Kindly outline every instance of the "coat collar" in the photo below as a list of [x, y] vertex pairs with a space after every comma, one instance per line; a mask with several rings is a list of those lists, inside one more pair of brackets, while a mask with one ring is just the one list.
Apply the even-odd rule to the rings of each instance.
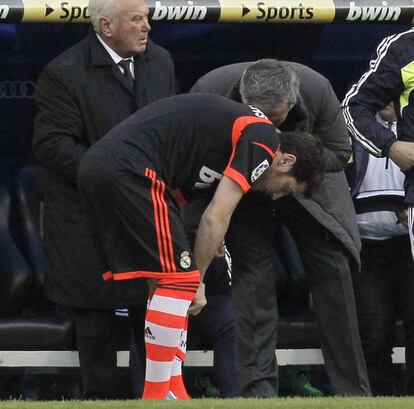
[[[97, 38], [95, 32], [90, 32], [86, 40], [89, 46], [89, 54], [87, 62], [90, 66], [104, 66], [111, 67], [112, 74], [123, 86], [130, 93], [135, 96], [139, 95], [139, 98], [146, 97], [139, 94], [145, 92], [147, 87], [143, 85], [143, 82], [148, 75], [152, 75], [148, 71], [147, 67], [152, 60], [155, 44], [150, 40], [148, 40], [147, 48], [144, 53], [134, 56], [134, 65], [135, 89], [130, 88], [118, 67], [116, 65], [114, 61]], [[141, 102], [137, 101], [138, 106], [140, 106]]]
[[[89, 56], [89, 65], [114, 65], [113, 60], [108, 53], [104, 48], [97, 38], [95, 32], [90, 32], [87, 37], [87, 43], [88, 41], [90, 51]], [[136, 62], [139, 60], [147, 61], [153, 58], [153, 54], [154, 44], [149, 38], [148, 40], [147, 47], [145, 52], [141, 54], [134, 56], [134, 61]]]

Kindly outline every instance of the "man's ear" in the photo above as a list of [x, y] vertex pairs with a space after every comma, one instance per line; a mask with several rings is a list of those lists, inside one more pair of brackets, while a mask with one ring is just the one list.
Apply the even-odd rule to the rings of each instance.
[[275, 159], [277, 170], [281, 172], [289, 172], [297, 160], [295, 155], [287, 153], [282, 153], [281, 151], [280, 155], [277, 155]]
[[292, 166], [296, 163], [296, 159], [297, 160], [295, 155], [288, 153], [282, 153], [283, 157], [283, 163], [286, 165]]
[[98, 32], [102, 33], [103, 36], [107, 38], [111, 38], [112, 36], [111, 22], [107, 17], [103, 16], [99, 18], [99, 23], [100, 31]]

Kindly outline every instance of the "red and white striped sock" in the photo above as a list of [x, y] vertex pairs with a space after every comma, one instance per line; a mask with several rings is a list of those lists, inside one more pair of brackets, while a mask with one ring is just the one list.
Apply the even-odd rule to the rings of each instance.
[[188, 324], [188, 316], [185, 323], [184, 330], [181, 337], [180, 342], [174, 361], [173, 360], [172, 372], [170, 380], [170, 391], [179, 399], [183, 400], [187, 400], [191, 399], [186, 390], [182, 374], [182, 364], [185, 359], [186, 355], [187, 332]]
[[144, 388], [143, 399], [164, 399], [167, 394], [170, 390], [170, 380], [172, 373], [174, 360], [179, 350], [180, 343], [186, 329], [187, 313], [189, 307], [196, 293], [199, 283], [194, 277], [186, 278], [183, 273], [183, 279], [161, 279], [157, 281], [157, 287], [149, 303], [147, 310], [145, 324], [145, 337], [147, 358], [146, 361], [146, 379]]

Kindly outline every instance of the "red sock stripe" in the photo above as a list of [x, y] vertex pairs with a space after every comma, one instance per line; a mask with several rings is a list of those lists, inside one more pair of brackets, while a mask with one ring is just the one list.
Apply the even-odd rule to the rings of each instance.
[[161, 285], [161, 287], [165, 287], [169, 286], [171, 288], [181, 289], [185, 290], [188, 289], [197, 288], [199, 285], [199, 281], [188, 282], [182, 282], [178, 280], [176, 283], [164, 284]]
[[181, 350], [177, 348], [176, 355], [180, 360], [181, 358], [181, 361], [184, 361], [186, 357], [186, 354]]
[[189, 272], [182, 272], [168, 275], [164, 274], [158, 281], [158, 285], [162, 286], [167, 285], [173, 284], [173, 285], [179, 282], [183, 284], [188, 283], [200, 283], [200, 272], [197, 270]]
[[197, 288], [199, 285], [199, 280], [197, 281], [188, 281], [186, 279], [182, 280], [175, 280], [173, 283], [173, 280], [169, 280], [171, 281], [170, 283], [166, 283], [164, 282], [159, 285], [162, 287], [168, 287], [166, 286], [173, 287], [179, 289], [191, 289], [195, 287]]
[[147, 359], [154, 361], [161, 362], [171, 362], [176, 355], [177, 347], [170, 347], [153, 344], [147, 342], [145, 347], [146, 349], [146, 355]]
[[161, 285], [168, 284], [175, 282], [174, 280], [187, 281], [191, 280], [192, 281], [199, 282], [200, 278], [200, 274], [198, 270], [187, 272], [161, 272], [139, 271], [130, 271], [126, 272], [114, 273], [110, 271], [105, 272], [102, 276], [105, 281], [112, 280], [121, 280], [141, 278], [153, 278], [158, 280]]
[[179, 329], [183, 329], [183, 317], [163, 312], [151, 310], [147, 310], [146, 317], [146, 321], [150, 322], [157, 325], [170, 328]]
[[161, 288], [157, 288], [157, 295], [177, 299], [181, 299], [189, 301], [193, 301], [193, 300], [195, 296], [195, 291], [180, 291]]
[[179, 288], [172, 286], [163, 286], [164, 289], [168, 290], [179, 291], [181, 294], [181, 292], [194, 293], [197, 291], [198, 287], [190, 288]]
[[183, 380], [182, 375], [177, 375], [179, 376], [172, 376], [170, 379], [170, 389], [173, 394], [180, 400], [189, 400], [191, 399], [186, 390]]
[[169, 390], [169, 387], [170, 381], [162, 382], [155, 382], [145, 381], [145, 385], [142, 399], [145, 400], [160, 400], [164, 399]]
[[166, 284], [161, 285], [158, 287], [163, 288], [175, 289], [178, 291], [196, 291], [199, 285], [200, 284], [196, 282], [196, 283], [188, 283]]

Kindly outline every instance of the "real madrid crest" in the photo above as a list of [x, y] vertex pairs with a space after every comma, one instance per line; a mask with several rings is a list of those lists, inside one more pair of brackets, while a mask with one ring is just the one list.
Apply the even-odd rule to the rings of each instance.
[[180, 258], [181, 256], [180, 263], [181, 267], [186, 269], [190, 267], [191, 265], [191, 259], [189, 255], [189, 252], [185, 251], [182, 251]]

